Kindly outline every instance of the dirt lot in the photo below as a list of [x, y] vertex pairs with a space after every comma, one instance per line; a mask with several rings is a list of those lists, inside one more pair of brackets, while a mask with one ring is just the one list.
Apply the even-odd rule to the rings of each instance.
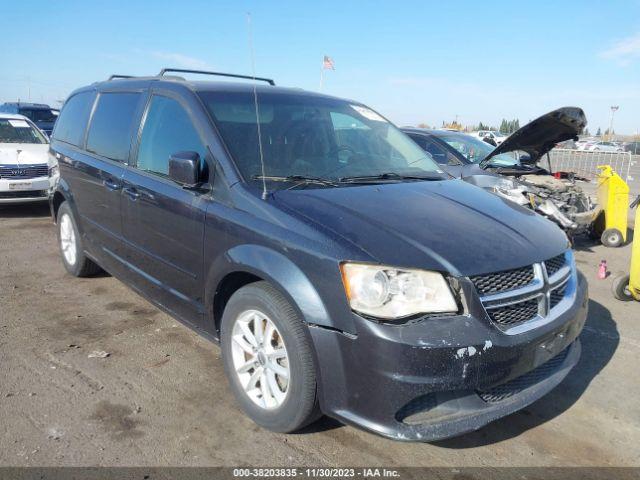
[[[577, 253], [578, 264], [590, 281], [590, 314], [582, 338], [584, 355], [573, 373], [558, 389], [525, 410], [501, 420], [473, 434], [433, 444], [396, 443], [326, 419], [299, 435], [272, 434], [253, 425], [236, 407], [224, 377], [218, 348], [162, 313], [110, 276], [78, 280], [66, 274], [58, 257], [55, 232], [46, 207], [0, 207], [0, 464], [4, 466], [48, 465], [225, 466], [248, 465], [279, 466], [293, 465], [410, 466], [530, 466], [553, 465], [640, 466], [640, 387], [637, 364], [640, 354], [640, 303], [617, 303], [610, 294], [610, 280], [596, 280], [597, 262], [606, 257], [612, 272], [627, 269], [630, 247], [614, 250], [582, 244]], [[87, 358], [94, 351], [110, 352], [108, 358]]]

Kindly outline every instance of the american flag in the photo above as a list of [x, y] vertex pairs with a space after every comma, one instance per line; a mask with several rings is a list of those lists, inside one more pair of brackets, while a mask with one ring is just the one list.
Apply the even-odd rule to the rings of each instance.
[[328, 69], [335, 70], [333, 59], [332, 60], [329, 56], [325, 55], [323, 61], [323, 69]]

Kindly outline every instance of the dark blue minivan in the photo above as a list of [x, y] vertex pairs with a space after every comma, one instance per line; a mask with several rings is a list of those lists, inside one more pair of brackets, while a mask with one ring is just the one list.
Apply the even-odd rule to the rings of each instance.
[[566, 236], [557, 226], [537, 214], [445, 174], [431, 157], [377, 112], [357, 102], [299, 90], [275, 87], [271, 80], [191, 81], [169, 74], [185, 71], [168, 69], [153, 77], [114, 78], [76, 90], [66, 101], [54, 130], [50, 153], [59, 161], [61, 180], [51, 200], [64, 265], [72, 276], [90, 276], [104, 269], [169, 314], [221, 345], [226, 375], [241, 408], [258, 424], [278, 432], [294, 432], [325, 414], [394, 439], [431, 441], [471, 431], [528, 405], [559, 384], [580, 358], [579, 335], [587, 314], [587, 284], [577, 268]]

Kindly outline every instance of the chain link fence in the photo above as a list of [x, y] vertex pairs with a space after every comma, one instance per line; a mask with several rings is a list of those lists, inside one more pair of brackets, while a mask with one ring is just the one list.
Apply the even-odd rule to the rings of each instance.
[[[640, 155], [633, 155], [629, 152], [597, 152], [563, 149], [554, 149], [549, 152], [552, 172], [565, 172], [574, 173], [578, 179], [587, 180], [581, 184], [584, 191], [594, 198], [596, 194], [596, 178], [599, 173], [597, 165], [609, 165], [628, 183], [630, 190], [630, 199], [640, 195]], [[539, 160], [540, 167], [548, 168], [546, 156]]]
[[[593, 181], [597, 176], [599, 172], [597, 166], [602, 165], [610, 165], [626, 182], [631, 182], [637, 179], [640, 173], [638, 170], [640, 167], [640, 155], [633, 155], [629, 152], [614, 152], [586, 151], [566, 149], [553, 149], [550, 153], [551, 168], [553, 172], [573, 172], [578, 176]], [[544, 166], [547, 158], [542, 158], [539, 163]]]

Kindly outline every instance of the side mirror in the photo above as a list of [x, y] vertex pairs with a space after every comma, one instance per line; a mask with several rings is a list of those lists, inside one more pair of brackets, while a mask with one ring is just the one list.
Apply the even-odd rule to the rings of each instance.
[[200, 157], [198, 153], [193, 151], [183, 151], [172, 154], [169, 159], [169, 169], [168, 174], [170, 179], [178, 183], [187, 187], [194, 187], [199, 183]]

